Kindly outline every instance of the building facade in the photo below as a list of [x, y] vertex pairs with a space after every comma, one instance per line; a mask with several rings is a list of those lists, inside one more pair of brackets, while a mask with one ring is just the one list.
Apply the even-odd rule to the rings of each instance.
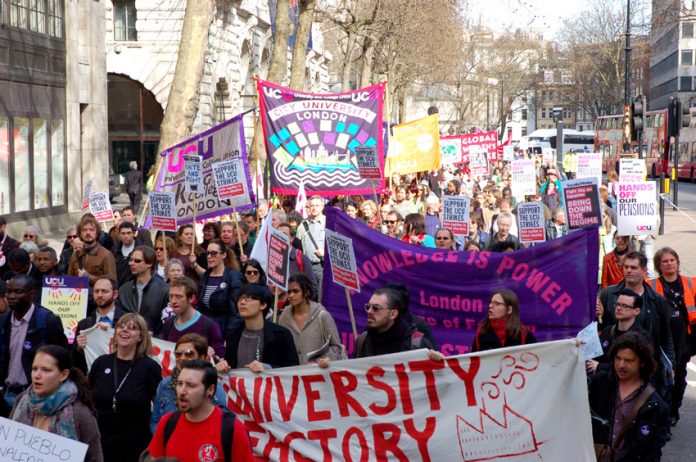
[[37, 225], [45, 232], [61, 229], [70, 221], [70, 214], [80, 210], [82, 188], [86, 178], [94, 178], [95, 190], [107, 190], [106, 178], [96, 174], [107, 168], [106, 131], [106, 90], [104, 42], [92, 38], [104, 35], [103, 4], [88, 0], [76, 0], [65, 3], [61, 0], [2, 0], [0, 7], [0, 169], [0, 212], [10, 224], [10, 235], [20, 235], [24, 225], [30, 222]]

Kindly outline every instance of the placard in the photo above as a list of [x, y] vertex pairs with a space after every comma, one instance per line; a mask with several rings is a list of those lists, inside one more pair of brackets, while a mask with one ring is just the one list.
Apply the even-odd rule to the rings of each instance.
[[626, 236], [654, 234], [657, 230], [657, 221], [658, 211], [656, 195], [656, 182], [652, 181], [643, 181], [631, 183], [618, 182], [617, 193], [618, 204], [617, 215], [617, 234]]
[[545, 231], [544, 206], [542, 202], [525, 202], [517, 204], [517, 222], [519, 233], [519, 237], [520, 241], [528, 243], [544, 242], [546, 240]]
[[90, 195], [89, 204], [90, 211], [97, 221], [100, 222], [113, 221], [114, 217], [110, 201], [107, 193], [101, 192], [96, 192]]
[[489, 168], [487, 156], [489, 154], [484, 149], [477, 145], [472, 145], [469, 149], [470, 166], [471, 174], [474, 176], [488, 177], [489, 173]]
[[577, 153], [577, 174], [576, 178], [580, 179], [583, 178], [595, 178], [598, 180], [598, 184], [602, 184], [602, 163], [601, 154], [597, 153]]
[[360, 286], [355, 256], [352, 241], [351, 239], [327, 229], [325, 236], [333, 278], [333, 282], [342, 286], [348, 289], [360, 292]]
[[87, 444], [14, 421], [0, 417], [0, 460], [8, 462], [79, 462], [84, 461], [88, 448]]
[[503, 160], [509, 162], [510, 162], [514, 160], [514, 147], [511, 145], [507, 145], [503, 146]]
[[514, 160], [511, 165], [512, 179], [512, 195], [515, 197], [523, 197], [529, 195], [535, 195], [537, 192], [536, 174], [535, 161], [530, 159]]
[[164, 231], [177, 231], [176, 208], [174, 193], [168, 192], [158, 192], [152, 191], [149, 193], [150, 207], [150, 213], [152, 224], [152, 229]]
[[462, 156], [462, 140], [461, 135], [457, 136], [450, 136], [440, 137], [440, 154], [442, 167], [449, 167], [457, 163], [461, 162]]
[[646, 181], [646, 168], [644, 159], [632, 158], [621, 158], [619, 161], [619, 181], [623, 183], [633, 183]]
[[200, 193], [203, 189], [203, 180], [202, 171], [203, 159], [201, 155], [187, 154], [183, 155], [184, 163], [184, 171], [185, 191], [187, 192]]
[[470, 162], [471, 155], [475, 152], [484, 151], [487, 155], [487, 159], [491, 162], [497, 162], [498, 136], [496, 129], [486, 132], [473, 133], [461, 135], [462, 143], [462, 163]]
[[358, 172], [361, 178], [372, 179], [382, 179], [382, 173], [380, 167], [380, 163], [377, 150], [375, 146], [367, 147], [358, 147], [356, 146], [354, 150], [356, 157], [358, 168]]
[[269, 241], [267, 269], [267, 276], [270, 282], [287, 292], [289, 273], [289, 262], [290, 242], [288, 236], [272, 228]]
[[243, 166], [240, 159], [232, 159], [214, 163], [213, 162], [212, 167], [219, 199], [231, 199], [244, 194], [244, 189], [245, 177], [243, 171]]
[[470, 198], [465, 196], [455, 196], [445, 195], [443, 197], [442, 220], [442, 228], [451, 230], [453, 234], [458, 235], [467, 236], [469, 233], [470, 209]]
[[90, 201], [90, 197], [92, 192], [93, 184], [93, 180], [91, 179], [87, 181], [83, 194], [81, 206], [81, 210], [87, 210], [89, 207]]
[[65, 334], [70, 344], [74, 342], [76, 328], [79, 321], [83, 319], [87, 316], [87, 307], [89, 296], [89, 281], [87, 277], [56, 276], [44, 276], [42, 282], [41, 301], [41, 305], [45, 307], [61, 318]]
[[565, 201], [565, 206], [568, 228], [572, 230], [582, 228], [600, 226], [602, 223], [602, 215], [600, 203], [599, 188], [596, 178], [585, 178], [562, 181], [562, 188]]

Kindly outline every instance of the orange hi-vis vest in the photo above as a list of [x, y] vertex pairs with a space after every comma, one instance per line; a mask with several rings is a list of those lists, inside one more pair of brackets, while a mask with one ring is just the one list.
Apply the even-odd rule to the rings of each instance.
[[[687, 311], [688, 321], [689, 321], [688, 332], [692, 333], [691, 325], [696, 325], [696, 294], [694, 291], [694, 279], [680, 274], [682, 285], [684, 292], [683, 296]], [[649, 282], [652, 288], [660, 295], [664, 296], [664, 290], [662, 282], [659, 278], [649, 280]]]

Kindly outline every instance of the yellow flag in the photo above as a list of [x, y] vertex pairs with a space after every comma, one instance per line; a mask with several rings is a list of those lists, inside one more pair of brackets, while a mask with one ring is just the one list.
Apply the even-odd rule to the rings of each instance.
[[427, 117], [414, 121], [398, 125], [393, 127], [393, 134], [389, 142], [389, 160], [386, 164], [387, 177], [394, 172], [401, 174], [413, 173], [438, 169], [441, 167], [441, 160], [439, 144], [439, 130], [438, 115], [434, 114]]

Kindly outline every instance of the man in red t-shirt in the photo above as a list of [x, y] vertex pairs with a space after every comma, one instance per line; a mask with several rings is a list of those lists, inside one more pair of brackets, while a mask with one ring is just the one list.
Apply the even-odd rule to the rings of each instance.
[[[225, 447], [229, 453], [228, 460], [234, 462], [254, 461], [247, 432], [242, 422], [231, 415], [224, 415], [223, 410], [211, 403], [217, 382], [217, 372], [211, 364], [199, 359], [184, 362], [179, 375], [176, 388], [179, 411], [175, 411], [164, 416], [158, 425], [154, 436], [147, 450], [152, 457], [171, 457], [183, 462], [225, 462]], [[232, 442], [223, 442], [223, 435], [231, 435]], [[230, 425], [231, 428], [225, 429], [225, 425]], [[175, 419], [169, 424], [170, 419]]]

